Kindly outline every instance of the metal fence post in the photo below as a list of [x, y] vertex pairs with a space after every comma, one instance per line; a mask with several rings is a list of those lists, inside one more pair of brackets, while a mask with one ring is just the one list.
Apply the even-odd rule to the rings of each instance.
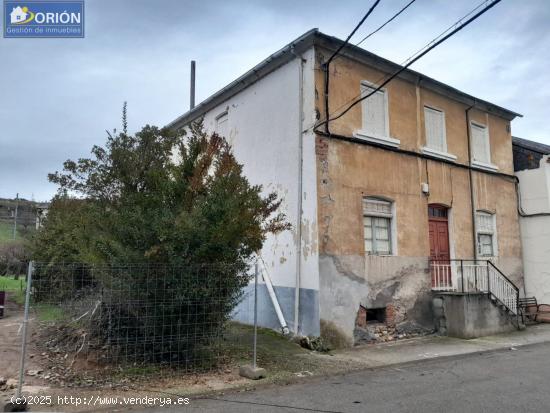
[[487, 293], [489, 293], [489, 298], [491, 295], [491, 277], [489, 273], [489, 261], [487, 261]]
[[464, 270], [463, 261], [461, 258], [460, 262], [461, 270], [461, 277], [462, 293], [465, 293], [464, 282]]
[[253, 368], [256, 369], [257, 353], [257, 305], [258, 297], [257, 299], [258, 279], [258, 261], [255, 262], [255, 267], [254, 271], [255, 275], [254, 296], [254, 327], [253, 350]]
[[27, 329], [29, 310], [33, 267], [33, 263], [34, 262], [30, 261], [28, 267], [27, 277], [26, 294], [24, 316], [22, 328], [22, 334], [21, 357], [20, 364], [19, 379], [16, 397], [19, 399], [21, 398], [24, 375], [26, 353], [27, 335]]

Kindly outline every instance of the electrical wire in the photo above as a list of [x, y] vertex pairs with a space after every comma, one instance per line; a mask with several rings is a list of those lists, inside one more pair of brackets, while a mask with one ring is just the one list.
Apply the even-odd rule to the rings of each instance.
[[[348, 43], [352, 36], [363, 23], [373, 10], [377, 6], [378, 2], [376, 2], [367, 13], [361, 21], [347, 38], [343, 45], [341, 45], [338, 49], [329, 59], [325, 68], [325, 107], [327, 115], [328, 113], [328, 89], [329, 78], [328, 66], [337, 56], [337, 55], [347, 43]], [[378, 32], [384, 27], [396, 18], [406, 10], [409, 6], [413, 4], [416, 0], [412, 0], [391, 17], [387, 20], [380, 26], [357, 43], [356, 46], [358, 46], [371, 36]], [[335, 110], [339, 110], [348, 104], [350, 102], [346, 102], [339, 107]], [[316, 126], [314, 122], [311, 126], [306, 129], [306, 131]], [[359, 96], [355, 96], [351, 101], [352, 101]]]
[[328, 66], [333, 59], [333, 58], [337, 56], [340, 51], [346, 46], [351, 38], [366, 20], [378, 5], [380, 1], [381, 0], [376, 0], [375, 2], [363, 17], [353, 30], [348, 36], [344, 42], [329, 58], [326, 63]]
[[[488, 3], [488, 0], [485, 0], [454, 23], [406, 60], [404, 65], [380, 84], [376, 89], [364, 96], [358, 95], [339, 107], [337, 110], [347, 104], [352, 103], [343, 112], [331, 118], [327, 116], [327, 119], [312, 126], [315, 131], [321, 126], [339, 118], [345, 115], [351, 108], [379, 91], [392, 80], [425, 55], [452, 36], [467, 26], [497, 4], [503, 0], [495, 0], [486, 6], [480, 11], [463, 23], [462, 22], [484, 5]], [[312, 128], [310, 126], [306, 131]]]
[[[329, 81], [330, 77], [329, 68], [331, 62], [338, 54], [348, 43], [351, 38], [366, 20], [378, 5], [381, 0], [376, 0], [367, 12], [341, 45], [328, 59], [324, 65], [325, 76], [324, 89], [325, 94], [324, 98], [325, 108], [325, 112], [328, 119], [329, 109]], [[326, 133], [330, 133], [329, 130], [329, 124], [327, 121], [326, 126]]]
[[491, 0], [484, 0], [473, 9], [454, 23], [433, 39], [421, 48], [414, 53], [408, 58], [403, 62], [402, 61], [401, 65], [406, 65], [408, 61], [412, 60], [415, 56], [439, 40], [443, 36], [451, 30], [459, 25], [463, 21], [482, 7], [487, 4]]
[[410, 6], [417, 0], [412, 0], [407, 4], [389, 19], [376, 29], [367, 35], [361, 40], [357, 43], [356, 42], [356, 46], [358, 46], [372, 36], [378, 32], [395, 19], [401, 14]]
[[329, 122], [340, 118], [346, 114], [353, 107], [362, 101], [373, 95], [379, 91], [392, 80], [414, 63], [424, 56], [436, 47], [461, 30], [497, 4], [503, 0], [495, 0], [465, 22], [457, 27], [449, 33], [435, 42], [431, 42], [429, 47], [425, 48], [420, 54], [418, 54], [413, 58], [409, 60], [407, 64], [403, 66], [388, 78], [379, 86], [371, 92], [352, 103], [351, 105], [338, 115], [332, 118], [330, 118], [325, 122]]

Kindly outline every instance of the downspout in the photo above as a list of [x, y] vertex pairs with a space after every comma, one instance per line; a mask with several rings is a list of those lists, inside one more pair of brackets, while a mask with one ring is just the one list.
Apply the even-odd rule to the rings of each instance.
[[302, 270], [301, 266], [302, 252], [301, 254], [302, 244], [302, 218], [303, 212], [302, 208], [303, 188], [303, 66], [306, 60], [295, 52], [294, 44], [289, 51], [299, 60], [299, 72], [298, 123], [298, 150], [297, 179], [297, 208], [296, 231], [296, 269], [295, 286], [294, 309], [294, 334], [298, 335], [300, 330], [299, 325], [300, 299], [301, 275]]
[[472, 161], [471, 139], [470, 120], [469, 111], [476, 106], [476, 101], [475, 98], [473, 104], [465, 110], [467, 136], [468, 160], [470, 168], [468, 168], [469, 172], [469, 179], [470, 195], [471, 205], [472, 227], [472, 237], [474, 256], [476, 262], [478, 258], [477, 241], [477, 232], [476, 213], [475, 196], [475, 192], [473, 180]]
[[263, 259], [259, 253], [257, 253], [257, 258], [260, 264], [261, 272], [263, 280], [266, 285], [267, 290], [275, 310], [278, 319], [280, 324], [283, 335], [289, 334], [289, 330], [273, 287], [272, 281], [267, 270], [267, 268]]

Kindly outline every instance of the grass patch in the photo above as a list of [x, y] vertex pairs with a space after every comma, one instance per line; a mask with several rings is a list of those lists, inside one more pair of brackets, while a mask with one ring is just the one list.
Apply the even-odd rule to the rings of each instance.
[[0, 241], [1, 243], [14, 240], [13, 239], [13, 224], [11, 224], [4, 222], [0, 222]]
[[65, 316], [62, 309], [58, 306], [53, 305], [44, 303], [41, 303], [34, 306], [34, 309], [37, 315], [39, 321], [44, 322], [55, 322], [63, 320]]
[[25, 238], [18, 227], [16, 231], [16, 240], [13, 239], [13, 222], [0, 221], [0, 244], [5, 244], [19, 240]]
[[[257, 345], [257, 361], [259, 366], [266, 368], [274, 380], [278, 377], [282, 378], [305, 370], [313, 373], [318, 371], [324, 367], [323, 356], [318, 355], [314, 356], [310, 351], [302, 348], [298, 344], [274, 330], [262, 328], [258, 328]], [[227, 357], [236, 365], [248, 364], [252, 362], [253, 352], [253, 327], [234, 322], [230, 322], [226, 330], [222, 346]]]
[[25, 295], [26, 281], [21, 277], [18, 281], [12, 276], [0, 276], [0, 291], [4, 291], [8, 292], [8, 297], [13, 299], [16, 303], [20, 304], [24, 304], [25, 299]]

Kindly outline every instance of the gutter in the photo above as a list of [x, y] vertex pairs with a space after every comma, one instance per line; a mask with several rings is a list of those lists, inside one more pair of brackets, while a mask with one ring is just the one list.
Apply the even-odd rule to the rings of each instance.
[[177, 118], [165, 126], [169, 128], [179, 128], [198, 119], [205, 113], [224, 102], [275, 70], [294, 59], [295, 56], [292, 50], [297, 48], [301, 52], [305, 51], [308, 47], [312, 46], [314, 37], [318, 33], [318, 29], [314, 28], [305, 33], [291, 43], [274, 53], [235, 80], [206, 99], [192, 109]]
[[[294, 58], [291, 52], [293, 46], [297, 52], [302, 52], [312, 46], [317, 46], [334, 51], [345, 41], [322, 33], [316, 28], [308, 31], [289, 44], [279, 50], [232, 82], [209, 97], [194, 108], [180, 116], [166, 126], [170, 128], [179, 128], [198, 119], [205, 113], [214, 108], [265, 76], [274, 71]], [[448, 97], [461, 103], [468, 104], [475, 98], [457, 89], [408, 68], [397, 77], [415, 84], [417, 78], [422, 78], [425, 88]], [[339, 52], [348, 58], [382, 71], [394, 71], [402, 66], [349, 43]], [[484, 100], [476, 99], [478, 107], [488, 112], [509, 120], [522, 115]]]
[[474, 258], [476, 263], [478, 258], [477, 237], [476, 207], [475, 204], [475, 190], [473, 180], [472, 162], [471, 139], [470, 118], [469, 111], [476, 106], [476, 102], [475, 98], [473, 104], [468, 107], [465, 111], [465, 115], [467, 135], [467, 144], [469, 168], [469, 179], [470, 195], [471, 207], [472, 229], [472, 238]]

